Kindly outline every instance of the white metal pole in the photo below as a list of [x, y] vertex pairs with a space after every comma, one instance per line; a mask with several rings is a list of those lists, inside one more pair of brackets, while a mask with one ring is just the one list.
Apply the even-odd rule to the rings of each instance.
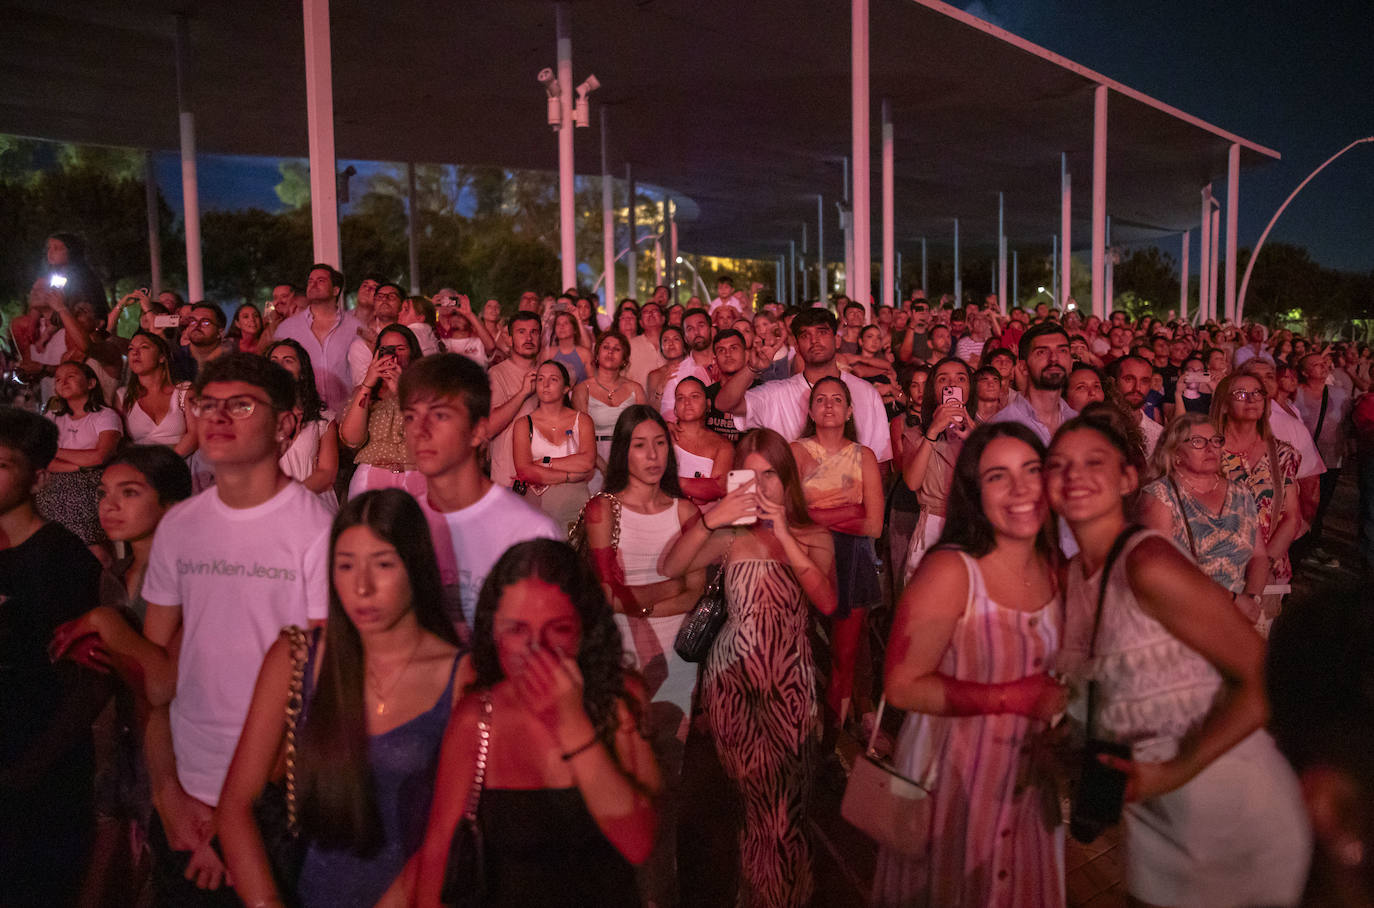
[[660, 218], [662, 226], [659, 240], [655, 245], [655, 269], [656, 285], [666, 285], [666, 274], [665, 257], [663, 247], [664, 243], [669, 241], [668, 232], [668, 200], [666, 196], [660, 201]]
[[558, 81], [560, 88], [561, 124], [558, 131], [559, 175], [560, 249], [562, 290], [577, 285], [575, 205], [575, 179], [573, 137], [573, 95], [571, 21], [571, 4], [565, 0], [555, 3]]
[[1212, 274], [1212, 266], [1208, 260], [1212, 253], [1212, 184], [1208, 183], [1202, 189], [1202, 225], [1201, 248], [1198, 252], [1198, 319], [1205, 321], [1213, 317], [1206, 307], [1208, 296], [1206, 292], [1206, 283]]
[[1179, 311], [1180, 319], [1186, 321], [1188, 317], [1188, 302], [1190, 241], [1191, 231], [1183, 231], [1182, 238], [1181, 268], [1180, 281], [1181, 285]]
[[896, 276], [893, 287], [894, 298], [899, 305], [903, 297], [901, 285], [903, 274], [903, 254], [899, 249], [896, 253]]
[[614, 194], [613, 182], [609, 169], [607, 115], [607, 107], [603, 104], [600, 109], [600, 121], [602, 200], [603, 253], [605, 273], [602, 312], [609, 314], [613, 311], [616, 287]]
[[[636, 216], [636, 189], [631, 166], [628, 162], [626, 166], [627, 198], [627, 220], [629, 236], [627, 263], [627, 297], [638, 298], [637, 272], [638, 252], [636, 233], [637, 229]], [[608, 300], [608, 311], [613, 312], [617, 304], [616, 300]]]
[[1100, 315], [1105, 319], [1114, 306], [1114, 256], [1111, 244], [1111, 219], [1109, 215], [1106, 219], [1106, 228], [1104, 256], [1105, 311]]
[[853, 228], [853, 216], [849, 157], [844, 157], [843, 162], [843, 191], [842, 200], [848, 211], [842, 218], [842, 231], [844, 250], [844, 275], [843, 294], [847, 296], [851, 293], [851, 284], [854, 268], [852, 232]]
[[1219, 207], [1212, 207], [1210, 230], [1211, 236], [1211, 246], [1209, 264], [1210, 269], [1209, 280], [1209, 309], [1214, 319], [1218, 319], [1219, 259], [1219, 252], [1221, 225]]
[[149, 150], [144, 153], [144, 171], [150, 269], [150, 293], [155, 298], [162, 292], [162, 256], [160, 240], [160, 207], [158, 203], [158, 191], [153, 152]]
[[928, 269], [927, 246], [927, 241], [926, 237], [922, 237], [921, 244], [921, 286], [923, 293], [928, 293]]
[[665, 257], [665, 269], [670, 289], [670, 298], [672, 302], [679, 302], [679, 290], [677, 274], [677, 260], [679, 253], [677, 227], [675, 216], [676, 206], [670, 196], [664, 201], [668, 220], [668, 253]]
[[806, 262], [806, 258], [808, 251], [808, 230], [806, 222], [802, 222], [802, 255], [800, 271], [801, 275], [801, 282], [802, 289], [801, 296], [803, 305], [810, 296], [809, 289], [809, 268]]
[[881, 206], [882, 210], [882, 291], [880, 299], [882, 305], [891, 307], [894, 303], [896, 280], [896, 273], [894, 256], [895, 244], [894, 199], [894, 135], [890, 101], [883, 98], [881, 110], [882, 116]]
[[180, 149], [183, 195], [183, 217], [186, 249], [187, 289], [187, 300], [196, 301], [204, 299], [204, 292], [196, 162], [194, 114], [191, 109], [187, 72], [187, 54], [189, 50], [189, 34], [185, 15], [178, 15], [176, 19], [175, 46], [175, 64], [179, 114]]
[[994, 290], [997, 296], [999, 308], [1002, 312], [1007, 312], [1007, 244], [1004, 225], [1004, 193], [999, 191], [998, 196], [998, 236], [997, 277]]
[[408, 192], [407, 227], [409, 270], [409, 288], [412, 295], [420, 294], [418, 230], [416, 174], [414, 162], [406, 162]]
[[339, 230], [332, 82], [332, 67], [329, 0], [303, 0], [311, 210], [314, 260], [340, 269], [342, 263]]
[[797, 305], [796, 286], [797, 264], [796, 253], [796, 241], [793, 239], [789, 241], [789, 256], [788, 261], [789, 265], [788, 278], [789, 304], [794, 306]]
[[871, 170], [870, 133], [869, 58], [869, 0], [851, 0], [851, 71], [852, 143], [854, 195], [853, 242], [854, 275], [851, 279], [850, 297], [864, 306], [867, 317], [871, 317], [871, 251], [870, 236], [871, 224], [870, 191]]
[[1059, 253], [1060, 259], [1059, 272], [1060, 276], [1058, 302], [1061, 310], [1067, 311], [1067, 304], [1071, 295], [1071, 239], [1072, 215], [1071, 194], [1072, 190], [1071, 177], [1067, 164], [1067, 152], [1061, 152], [1061, 216]]
[[1105, 252], [1107, 116], [1108, 89], [1105, 85], [1098, 85], [1094, 93], [1092, 194], [1092, 241], [1091, 258], [1092, 312], [1102, 318], [1107, 318], [1104, 279]]
[[1238, 210], [1240, 156], [1240, 144], [1234, 143], [1229, 147], [1226, 210], [1226, 243], [1225, 295], [1224, 302], [1226, 318], [1234, 321], [1236, 313], [1236, 297]]
[[960, 268], [959, 245], [959, 218], [953, 218], [954, 264], [954, 306], [958, 309], [962, 304], [962, 280]]
[[778, 302], [786, 302], [786, 288], [784, 282], [784, 267], [783, 258], [780, 254], [776, 259], [775, 264], [775, 296]]
[[1059, 288], [1059, 273], [1058, 234], [1052, 234], [1052, 253], [1051, 257], [1052, 277], [1051, 295], [1053, 300], [1057, 301], [1060, 299]]
[[824, 242], [824, 204], [822, 194], [817, 194], [817, 246], [818, 268], [818, 285], [817, 296], [822, 304], [828, 304], [829, 284], [827, 279]]
[[[1012, 260], [1011, 275], [1011, 301], [1013, 305], [1018, 304], [1019, 296], [1019, 264], [1018, 255], [1016, 250], [1012, 250], [1011, 256]], [[1004, 303], [1001, 310], [1005, 313], [1009, 311]]]

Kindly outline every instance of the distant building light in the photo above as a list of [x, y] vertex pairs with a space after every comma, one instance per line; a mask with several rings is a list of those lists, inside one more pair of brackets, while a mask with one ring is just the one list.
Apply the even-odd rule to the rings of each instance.
[[1036, 289], [1038, 293], [1044, 293], [1046, 292], [1046, 288], [1044, 286], [1040, 286]]

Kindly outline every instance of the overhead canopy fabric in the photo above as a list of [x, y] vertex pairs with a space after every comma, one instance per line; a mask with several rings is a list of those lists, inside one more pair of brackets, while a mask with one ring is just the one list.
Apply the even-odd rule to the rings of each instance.
[[[875, 190], [880, 98], [890, 99], [894, 122], [897, 243], [946, 241], [957, 216], [965, 243], [988, 246], [996, 235], [997, 192], [1006, 193], [1006, 231], [1012, 246], [1041, 247], [1059, 228], [1059, 154], [1067, 151], [1074, 180], [1075, 246], [1089, 238], [1093, 87], [1110, 85], [1106, 203], [1116, 242], [1141, 241], [1187, 229], [1199, 220], [1199, 187], [1224, 175], [1229, 144], [1240, 142], [1242, 167], [1278, 157], [1277, 153], [1188, 116], [935, 0], [871, 0], [871, 83]], [[574, 83], [595, 72], [602, 85], [591, 102], [609, 106], [609, 144], [614, 174], [631, 162], [637, 179], [691, 199], [699, 217], [680, 225], [680, 246], [700, 253], [773, 256], [816, 220], [816, 193], [826, 196], [829, 259], [840, 258], [834, 202], [841, 194], [841, 161], [850, 151], [849, 3], [844, 0], [798, 0], [786, 5], [718, 0], [581, 0], [572, 4]], [[5, 13], [9, 52], [1, 66], [0, 131], [67, 141], [171, 149], [178, 144], [173, 38], [175, 13], [186, 12], [190, 33], [190, 90], [200, 152], [303, 156], [308, 152], [301, 5], [278, 0], [10, 0]], [[556, 170], [557, 154], [536, 72], [555, 61], [554, 8], [547, 0], [332, 0], [331, 9], [337, 154], [342, 158], [495, 165]], [[599, 138], [596, 128], [576, 130], [577, 172], [600, 173]]]

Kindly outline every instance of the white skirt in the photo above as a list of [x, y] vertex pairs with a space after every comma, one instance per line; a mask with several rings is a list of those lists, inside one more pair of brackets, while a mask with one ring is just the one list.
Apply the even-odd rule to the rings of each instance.
[[633, 666], [643, 677], [650, 706], [649, 719], [654, 736], [667, 735], [685, 743], [690, 722], [692, 702], [697, 680], [698, 665], [684, 661], [676, 652], [673, 643], [686, 614], [661, 617], [633, 618], [617, 612], [614, 619], [622, 635], [623, 647]]
[[1128, 893], [1146, 903], [1183, 908], [1223, 908], [1255, 905], [1294, 906], [1302, 895], [1311, 855], [1311, 834], [1297, 778], [1266, 732], [1258, 730], [1221, 756], [1181, 788], [1145, 802], [1127, 805], [1125, 812]]

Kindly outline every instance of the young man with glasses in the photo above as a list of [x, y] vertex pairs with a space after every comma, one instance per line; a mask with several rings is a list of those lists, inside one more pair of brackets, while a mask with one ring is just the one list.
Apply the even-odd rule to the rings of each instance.
[[[263, 657], [283, 627], [323, 620], [327, 614], [329, 514], [316, 495], [281, 472], [277, 459], [294, 426], [294, 380], [282, 367], [252, 354], [230, 353], [206, 364], [193, 386], [191, 406], [201, 454], [215, 471], [216, 485], [169, 510], [156, 531], [142, 592], [148, 604], [143, 635], [162, 652], [148, 667], [147, 691], [152, 709], [145, 730], [145, 750], [157, 819], [150, 835], [156, 858], [159, 904], [238, 904], [212, 843], [215, 806], [244, 721]], [[170, 703], [158, 692], [175, 689]]]
[[227, 342], [223, 335], [227, 322], [226, 316], [217, 305], [207, 302], [201, 302], [193, 305], [188, 316], [182, 324], [186, 339], [186, 345], [178, 345], [173, 354], [172, 370], [175, 381], [194, 381], [203, 365], [232, 350], [232, 341]]

